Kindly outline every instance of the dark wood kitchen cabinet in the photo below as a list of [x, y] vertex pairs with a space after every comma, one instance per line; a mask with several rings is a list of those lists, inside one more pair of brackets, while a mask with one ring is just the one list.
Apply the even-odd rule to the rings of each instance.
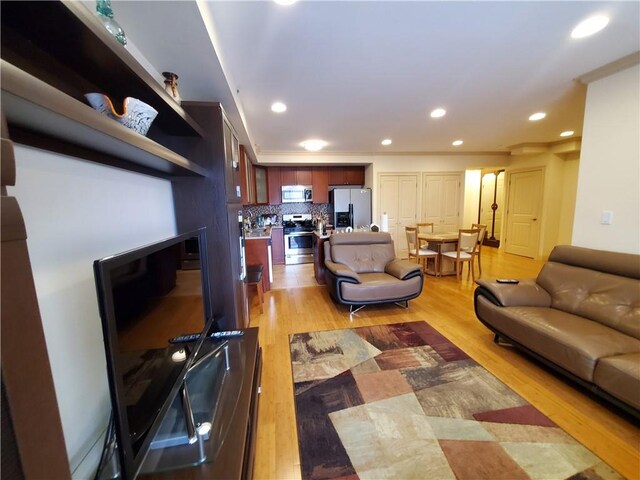
[[351, 185], [360, 186], [365, 184], [365, 174], [363, 166], [347, 166], [343, 167], [331, 167], [329, 174], [329, 185]]
[[281, 175], [282, 185], [312, 185], [312, 167], [281, 167]]
[[281, 174], [281, 167], [270, 167], [267, 169], [268, 189], [268, 203], [271, 205], [278, 205], [282, 203], [281, 196], [281, 189], [282, 185]]
[[272, 261], [273, 265], [285, 265], [285, 254], [284, 235], [282, 227], [272, 227], [271, 231]]
[[268, 204], [268, 186], [267, 169], [262, 166], [254, 166], [252, 168], [255, 193], [255, 203], [261, 205]]
[[256, 203], [256, 192], [255, 173], [253, 164], [243, 145], [240, 145], [240, 167], [241, 189], [241, 201], [243, 205], [251, 205]]
[[329, 171], [329, 167], [313, 167], [312, 174], [313, 204], [324, 204], [328, 203]]

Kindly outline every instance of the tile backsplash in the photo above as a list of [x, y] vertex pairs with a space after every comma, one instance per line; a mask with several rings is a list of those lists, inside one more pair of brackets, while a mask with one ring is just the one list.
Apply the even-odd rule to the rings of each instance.
[[314, 217], [322, 215], [328, 216], [329, 210], [329, 204], [297, 203], [286, 203], [288, 204], [274, 205], [266, 205], [244, 206], [243, 211], [245, 216], [250, 215], [253, 219], [257, 219], [261, 215], [278, 215], [278, 223], [282, 223], [282, 215], [287, 214], [299, 214], [310, 213]]

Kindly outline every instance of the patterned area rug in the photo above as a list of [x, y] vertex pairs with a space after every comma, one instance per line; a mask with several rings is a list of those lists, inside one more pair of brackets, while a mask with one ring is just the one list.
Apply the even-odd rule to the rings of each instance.
[[622, 477], [425, 322], [407, 323], [291, 335], [290, 342], [299, 444], [303, 479], [438, 479], [478, 480], [483, 479], [567, 479], [578, 480], [617, 479]]

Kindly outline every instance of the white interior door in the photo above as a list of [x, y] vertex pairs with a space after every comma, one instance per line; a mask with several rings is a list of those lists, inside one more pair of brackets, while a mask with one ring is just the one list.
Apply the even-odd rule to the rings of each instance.
[[542, 168], [529, 171], [513, 172], [509, 174], [505, 244], [505, 252], [535, 258], [538, 252], [540, 229], [540, 218], [542, 198], [543, 174]]
[[436, 231], [436, 227], [440, 224], [441, 214], [442, 181], [442, 176], [438, 175], [426, 175], [423, 177], [422, 214], [422, 220], [425, 222], [429, 222], [434, 223], [434, 231]]
[[459, 219], [461, 179], [458, 175], [443, 175], [442, 180], [441, 220], [438, 231], [447, 232], [457, 231], [460, 223]]
[[403, 258], [408, 258], [408, 248], [405, 230], [406, 226], [417, 224], [417, 208], [418, 186], [418, 175], [403, 175], [399, 176], [398, 217], [397, 233], [395, 242], [396, 256]]
[[379, 179], [379, 212], [388, 214], [389, 231], [394, 241], [396, 256], [403, 258], [407, 256], [407, 245], [405, 231], [405, 227], [416, 223], [417, 219], [418, 178], [418, 174], [404, 174], [400, 175], [388, 174], [380, 174]]
[[461, 174], [449, 174], [443, 175], [423, 175], [422, 191], [422, 221], [434, 223], [434, 232], [447, 232], [456, 231], [459, 227], [460, 218]]

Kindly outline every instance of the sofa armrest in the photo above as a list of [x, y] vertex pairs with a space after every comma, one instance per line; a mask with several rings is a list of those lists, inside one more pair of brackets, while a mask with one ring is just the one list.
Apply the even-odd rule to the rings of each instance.
[[362, 283], [359, 275], [349, 267], [345, 264], [333, 262], [325, 259], [325, 266], [331, 273], [337, 277], [345, 277], [353, 280], [352, 284], [353, 283]]
[[500, 305], [505, 307], [514, 306], [551, 307], [551, 297], [548, 292], [537, 284], [534, 279], [525, 279], [516, 284], [509, 284], [499, 283], [494, 280], [476, 280], [479, 287], [488, 291]]
[[401, 280], [402, 280], [411, 275], [421, 271], [421, 265], [407, 260], [399, 259], [394, 259], [385, 266], [385, 273], [389, 274]]

